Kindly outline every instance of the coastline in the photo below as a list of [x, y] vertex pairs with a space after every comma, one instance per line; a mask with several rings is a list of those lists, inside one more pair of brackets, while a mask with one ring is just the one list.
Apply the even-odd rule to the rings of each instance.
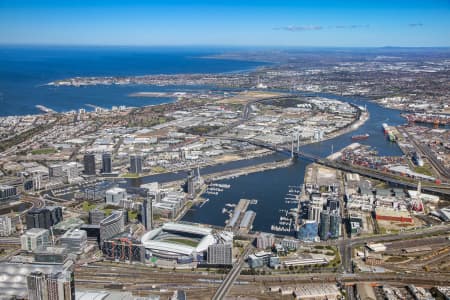
[[[266, 64], [251, 60], [236, 61], [220, 59], [206, 59], [202, 57], [222, 53], [223, 49], [219, 47], [217, 49], [206, 47], [132, 47], [122, 47], [112, 46], [99, 48], [94, 46], [54, 46], [2, 45], [0, 49], [8, 48], [9, 55], [0, 59], [1, 62], [15, 70], [13, 75], [1, 71], [0, 78], [7, 88], [0, 97], [6, 107], [0, 114], [0, 118], [8, 117], [43, 115], [35, 106], [42, 105], [61, 113], [84, 108], [84, 103], [91, 103], [98, 106], [107, 108], [120, 105], [143, 107], [150, 102], [161, 104], [162, 100], [152, 101], [148, 99], [141, 101], [129, 98], [125, 95], [135, 92], [140, 92], [141, 88], [126, 85], [103, 87], [81, 87], [77, 89], [70, 89], [66, 87], [47, 86], [50, 82], [72, 77], [120, 77], [164, 74], [168, 76], [177, 76], [185, 74], [192, 74], [220, 76], [226, 76], [231, 73], [244, 73], [251, 72]], [[115, 55], [104, 55], [104, 49]], [[27, 64], [20, 63], [22, 58], [26, 57]], [[69, 53], [69, 49], [76, 49], [76, 53]]]

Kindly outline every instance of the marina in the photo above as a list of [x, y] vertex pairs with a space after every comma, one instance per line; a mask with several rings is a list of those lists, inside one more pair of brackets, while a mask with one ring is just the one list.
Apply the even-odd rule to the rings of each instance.
[[[182, 220], [203, 223], [219, 226], [223, 226], [226, 219], [230, 219], [228, 214], [221, 213], [224, 207], [224, 201], [211, 201], [213, 200], [226, 199], [226, 203], [235, 204], [241, 199], [258, 199], [258, 204], [251, 208], [256, 214], [253, 224], [253, 230], [269, 232], [292, 236], [296, 233], [296, 222], [292, 221], [291, 225], [280, 225], [279, 222], [288, 222], [279, 217], [289, 217], [290, 212], [296, 213], [302, 202], [302, 185], [305, 171], [305, 167], [309, 162], [300, 158], [285, 167], [248, 174], [247, 176], [242, 176], [220, 180], [215, 183], [232, 185], [229, 189], [225, 189], [218, 195], [212, 195], [208, 196], [211, 200], [200, 209], [194, 209], [187, 212]], [[330, 155], [332, 149], [342, 149], [351, 143], [351, 136], [368, 133], [371, 139], [361, 140], [361, 144], [368, 145], [381, 156], [401, 156], [402, 152], [396, 143], [388, 142], [381, 125], [388, 120], [391, 127], [405, 123], [405, 119], [401, 117], [399, 111], [385, 108], [373, 103], [353, 98], [349, 98], [326, 94], [315, 94], [349, 102], [359, 105], [367, 105], [367, 109], [370, 113], [371, 123], [367, 122], [356, 130], [328, 140], [299, 147], [303, 152], [314, 153], [322, 157]], [[273, 156], [283, 157], [280, 153]], [[245, 162], [251, 164], [250, 160]], [[301, 195], [295, 198], [297, 194]]]
[[202, 208], [204, 205], [205, 204], [209, 201], [209, 198], [207, 198], [203, 201], [202, 202], [199, 207]]
[[296, 207], [299, 203], [301, 194], [301, 186], [289, 186], [288, 192], [284, 198], [284, 203], [287, 205], [292, 206], [288, 209], [283, 209], [279, 210], [280, 216], [279, 214], [279, 219], [277, 224], [272, 224], [270, 228], [271, 232], [277, 232], [290, 233], [296, 231], [297, 211]]
[[209, 184], [204, 194], [209, 195], [213, 195], [217, 196], [218, 195], [226, 189], [228, 189], [232, 186], [228, 184], [212, 183], [210, 184]]
[[223, 209], [223, 212], [229, 214], [229, 219], [224, 222], [226, 223], [225, 227], [235, 231], [244, 232], [248, 232], [252, 227], [253, 222], [255, 218], [256, 214], [253, 210], [248, 210], [248, 206], [252, 204], [256, 204], [257, 202], [256, 200], [240, 199], [238, 204], [234, 206], [234, 211]]

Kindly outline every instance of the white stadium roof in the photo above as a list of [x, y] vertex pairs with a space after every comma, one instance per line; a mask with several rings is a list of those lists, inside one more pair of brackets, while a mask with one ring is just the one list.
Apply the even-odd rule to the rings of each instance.
[[[162, 252], [166, 252], [183, 255], [192, 255], [194, 252], [199, 253], [206, 251], [209, 245], [213, 245], [216, 241], [212, 233], [212, 229], [191, 225], [175, 223], [166, 223], [161, 227], [150, 231], [143, 235], [141, 241], [146, 249]], [[195, 234], [203, 236], [197, 246], [195, 247], [183, 244], [161, 240], [157, 240], [157, 237], [165, 231], [180, 232], [180, 234], [184, 233]]]
[[202, 235], [208, 235], [212, 233], [212, 229], [208, 228], [201, 227], [193, 225], [182, 224], [178, 223], [165, 223], [162, 227], [163, 230], [167, 230], [176, 231], [187, 233]]

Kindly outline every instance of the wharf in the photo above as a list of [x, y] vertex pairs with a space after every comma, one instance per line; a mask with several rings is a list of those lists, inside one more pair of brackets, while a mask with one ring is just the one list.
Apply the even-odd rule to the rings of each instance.
[[299, 230], [300, 225], [299, 224], [300, 218], [302, 211], [302, 203], [309, 200], [308, 196], [305, 191], [305, 184], [303, 184], [301, 185], [300, 196], [299, 195], [300, 199], [298, 202], [297, 211], [297, 213], [294, 220], [295, 220], [294, 227], [296, 232], [300, 231]]
[[43, 105], [36, 105], [35, 107], [41, 111], [45, 113], [56, 113], [56, 111]]
[[239, 203], [234, 207], [234, 210], [232, 216], [228, 221], [228, 222], [225, 227], [235, 229], [233, 228], [239, 227], [239, 225], [251, 201], [252, 200], [246, 199], [240, 199]]
[[252, 173], [256, 173], [280, 168], [287, 167], [292, 164], [292, 160], [286, 159], [287, 160], [265, 163], [252, 166], [230, 170], [204, 175], [205, 180], [214, 181], [227, 179], [234, 178], [247, 175]]

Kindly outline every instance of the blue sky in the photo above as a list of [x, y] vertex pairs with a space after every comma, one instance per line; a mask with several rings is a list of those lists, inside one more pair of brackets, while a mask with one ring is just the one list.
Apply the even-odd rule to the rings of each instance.
[[295, 46], [450, 46], [450, 0], [433, 0], [415, 1], [394, 0], [326, 1], [316, 0], [304, 1], [286, 0], [270, 1], [252, 1], [240, 0], [217, 1], [133, 0], [124, 1], [76, 0], [41, 1], [35, 0], [0, 0], [0, 44], [48, 44], [71, 45], [208, 45]]

